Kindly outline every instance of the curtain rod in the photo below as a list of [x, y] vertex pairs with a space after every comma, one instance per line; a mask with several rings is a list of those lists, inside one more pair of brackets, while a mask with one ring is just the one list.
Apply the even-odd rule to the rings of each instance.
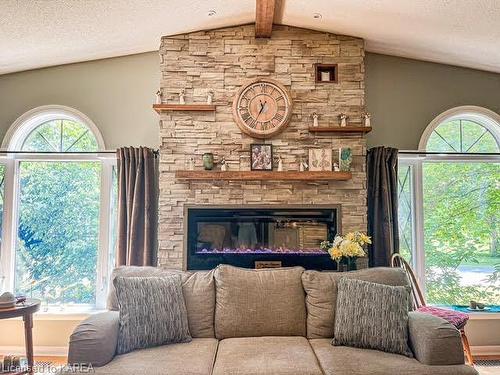
[[477, 153], [455, 152], [429, 152], [425, 151], [407, 150], [402, 150], [398, 151], [399, 154], [408, 155], [435, 155], [458, 156], [462, 156], [466, 155], [471, 156], [477, 155], [482, 156], [499, 156], [500, 154], [500, 153]]
[[[116, 150], [111, 151], [111, 150], [98, 151], [94, 152], [90, 151], [74, 152], [67, 152], [45, 151], [18, 151], [0, 150], [0, 154], [43, 154], [52, 155], [50, 154], [59, 155], [69, 155], [82, 154], [86, 155], [105, 154], [116, 154]], [[156, 156], [159, 155], [159, 150], [153, 150], [153, 154]]]

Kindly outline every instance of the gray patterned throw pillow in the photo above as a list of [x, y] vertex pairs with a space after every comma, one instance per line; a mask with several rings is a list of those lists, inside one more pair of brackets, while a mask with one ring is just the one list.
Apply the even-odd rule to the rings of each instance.
[[127, 353], [133, 350], [173, 343], [190, 342], [191, 338], [188, 327], [187, 313], [182, 291], [180, 274], [162, 277], [117, 277], [113, 280], [116, 291], [120, 316], [120, 325], [117, 349], [117, 354]]
[[407, 287], [399, 286], [390, 286], [352, 279], [343, 278], [339, 281], [334, 335], [332, 344], [379, 350], [387, 352], [400, 354], [410, 357], [414, 357], [408, 345], [408, 311], [410, 292]]

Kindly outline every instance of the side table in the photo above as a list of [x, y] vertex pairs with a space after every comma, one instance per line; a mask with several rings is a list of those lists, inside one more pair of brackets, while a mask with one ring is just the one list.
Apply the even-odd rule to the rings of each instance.
[[32, 334], [33, 322], [33, 314], [40, 309], [41, 301], [37, 299], [27, 299], [24, 303], [16, 304], [14, 307], [6, 309], [0, 309], [0, 319], [6, 319], [18, 317], [22, 317], [24, 322], [25, 338], [26, 354], [28, 362], [28, 370], [17, 374], [27, 373], [32, 374], [33, 372], [34, 361], [33, 354], [33, 338]]

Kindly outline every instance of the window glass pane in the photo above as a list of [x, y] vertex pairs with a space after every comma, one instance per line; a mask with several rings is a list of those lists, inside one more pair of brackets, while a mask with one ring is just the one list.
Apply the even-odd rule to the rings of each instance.
[[[3, 226], [4, 197], [5, 175], [5, 165], [1, 164], [0, 165], [0, 255], [2, 252], [2, 240]], [[0, 273], [0, 292], [4, 290], [4, 278], [5, 276]]]
[[16, 256], [16, 267], [15, 288], [17, 293], [40, 298], [47, 303], [74, 303], [95, 304], [96, 267], [98, 247], [101, 162], [69, 162], [20, 162], [19, 220]]
[[442, 304], [458, 304], [467, 305], [471, 299], [491, 304], [500, 304], [500, 281], [494, 277], [500, 266], [500, 163], [426, 162], [423, 166], [424, 234], [425, 241], [426, 281], [427, 299], [429, 303]]
[[115, 268], [116, 256], [116, 250], [117, 228], [117, 216], [118, 194], [118, 189], [117, 168], [114, 166], [112, 170], [112, 186], [111, 197], [110, 220], [109, 247], [109, 257], [108, 261], [109, 269], [109, 275], [111, 275], [111, 271]]
[[439, 125], [432, 133], [427, 143], [427, 151], [454, 152], [459, 152], [460, 148], [459, 121], [449, 121]]
[[98, 151], [98, 144], [93, 134], [86, 126], [76, 122], [68, 120], [53, 120], [44, 123], [33, 130], [28, 136], [22, 146], [22, 151], [78, 152]]
[[412, 165], [405, 165], [400, 162], [399, 164], [398, 177], [398, 205], [399, 244], [399, 250], [401, 255], [411, 264], [413, 263], [413, 216], [412, 193]]
[[440, 124], [432, 133], [428, 140], [426, 150], [440, 152], [459, 152], [482, 153], [492, 153], [500, 151], [494, 136], [483, 126], [475, 122], [468, 120], [453, 120]]

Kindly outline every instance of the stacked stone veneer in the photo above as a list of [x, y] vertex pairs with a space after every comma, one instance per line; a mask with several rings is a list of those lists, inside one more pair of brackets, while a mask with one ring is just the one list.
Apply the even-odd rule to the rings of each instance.
[[[338, 115], [343, 112], [350, 117], [349, 123], [359, 125], [364, 107], [364, 44], [362, 39], [284, 26], [274, 26], [272, 39], [254, 39], [254, 25], [243, 26], [164, 37], [160, 45], [161, 79], [160, 86], [166, 103], [178, 103], [179, 90], [186, 89], [186, 102], [205, 103], [208, 89], [214, 91], [215, 112], [165, 112], [161, 114], [160, 139], [159, 265], [177, 268], [183, 267], [184, 241], [184, 205], [260, 204], [264, 205], [301, 204], [342, 204], [342, 231], [366, 230], [366, 180], [365, 165], [366, 143], [363, 135], [316, 135], [308, 132], [312, 113], [318, 112], [320, 125], [338, 124]], [[285, 170], [298, 170], [299, 157], [308, 158], [308, 149], [328, 147], [333, 149], [336, 157], [338, 147], [351, 147], [353, 151], [352, 180], [344, 182], [256, 182], [222, 181], [190, 182], [175, 180], [174, 171], [187, 169], [188, 159], [194, 156], [197, 169], [202, 169], [201, 155], [206, 152], [213, 152], [218, 160], [224, 156], [231, 170], [250, 170], [249, 148], [251, 143], [263, 143], [242, 133], [233, 120], [231, 105], [236, 92], [245, 81], [258, 77], [268, 77], [280, 81], [291, 93], [294, 108], [291, 122], [284, 132], [264, 142], [273, 144], [275, 156], [282, 156]], [[315, 83], [314, 63], [339, 64], [338, 84]]]

